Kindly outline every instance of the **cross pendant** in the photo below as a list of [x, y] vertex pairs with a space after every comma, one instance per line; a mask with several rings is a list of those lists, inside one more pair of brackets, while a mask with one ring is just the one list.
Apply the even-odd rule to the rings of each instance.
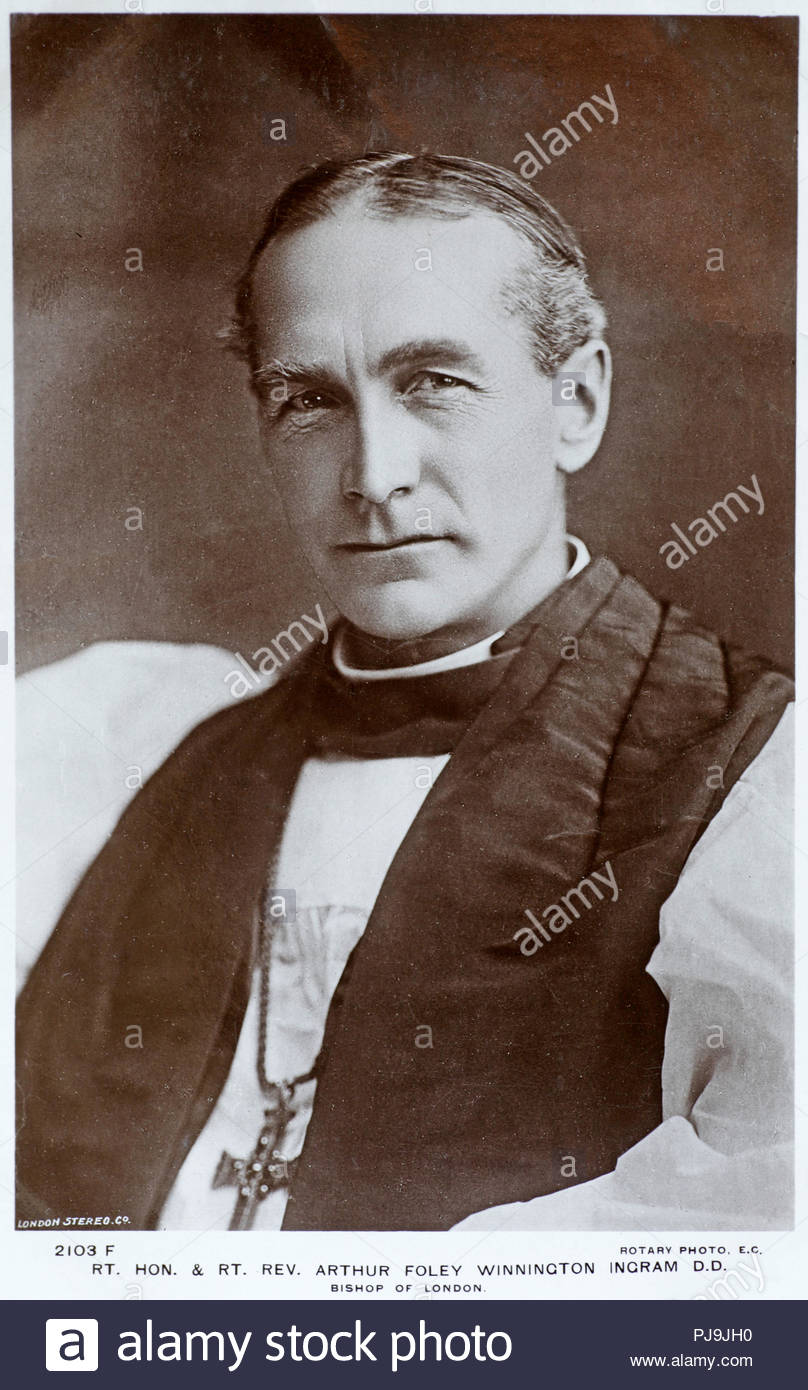
[[292, 1114], [288, 1104], [288, 1091], [278, 1088], [271, 1104], [265, 1109], [264, 1120], [252, 1153], [245, 1159], [232, 1158], [225, 1150], [222, 1154], [212, 1184], [213, 1188], [235, 1186], [240, 1189], [229, 1226], [230, 1230], [251, 1230], [257, 1207], [269, 1193], [289, 1185], [296, 1160], [285, 1160], [277, 1150]]

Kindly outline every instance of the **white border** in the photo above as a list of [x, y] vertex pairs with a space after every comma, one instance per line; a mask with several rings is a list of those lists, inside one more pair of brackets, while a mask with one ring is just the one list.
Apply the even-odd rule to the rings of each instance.
[[[316, 1263], [389, 1263], [393, 1271], [384, 1297], [429, 1298], [428, 1285], [443, 1280], [404, 1275], [407, 1263], [462, 1263], [470, 1273], [478, 1261], [609, 1260], [624, 1245], [640, 1244], [641, 1233], [430, 1234], [190, 1233], [113, 1233], [120, 1275], [102, 1279], [90, 1275], [87, 1260], [52, 1260], [54, 1244], [76, 1242], [79, 1234], [12, 1231], [13, 1134], [0, 1130], [0, 1226], [5, 1254], [0, 1291], [7, 1298], [73, 1297], [78, 1298], [329, 1298], [329, 1281], [313, 1274]], [[507, 3], [449, 3], [445, 0], [355, 4], [247, 3], [198, 0], [185, 4], [139, 0], [117, 3], [26, 3], [14, 6], [0, 0], [0, 259], [0, 338], [0, 437], [4, 465], [0, 471], [0, 629], [10, 632], [9, 665], [0, 667], [0, 882], [13, 877], [13, 655], [12, 370], [9, 13], [116, 15], [127, 12], [203, 14], [272, 13], [434, 14], [649, 15], [705, 16], [715, 12], [716, 1], [657, 0], [653, 3]], [[795, 1232], [759, 1234], [766, 1278], [763, 1299], [794, 1299], [808, 1295], [808, 1088], [804, 1058], [808, 1050], [808, 819], [804, 789], [808, 784], [808, 747], [805, 681], [808, 610], [808, 529], [805, 525], [806, 488], [798, 469], [798, 699], [797, 929], [799, 1196]], [[808, 463], [808, 292], [806, 285], [804, 191], [808, 174], [805, 115], [808, 93], [808, 0], [780, 6], [725, 0], [723, 16], [800, 16], [800, 162], [797, 463]], [[465, 1294], [466, 1298], [689, 1299], [704, 1295], [705, 1277], [694, 1272], [684, 1279], [554, 1276], [528, 1281], [484, 1279], [485, 1292]], [[13, 1007], [13, 934], [0, 929], [5, 999], [3, 1018], [6, 1063], [10, 1062]], [[754, 1233], [682, 1234], [642, 1236], [648, 1244], [737, 1246], [740, 1241], [755, 1241]], [[219, 1260], [232, 1264], [234, 1258], [259, 1269], [263, 1263], [288, 1262], [305, 1271], [295, 1277], [214, 1275]], [[132, 1272], [137, 1261], [168, 1263], [183, 1273], [169, 1277], [139, 1277]], [[12, 1113], [13, 1083], [9, 1064], [2, 1073], [2, 1115], [6, 1124]], [[191, 1275], [194, 1262], [206, 1268], [204, 1278]], [[106, 1243], [97, 1232], [85, 1241]]]

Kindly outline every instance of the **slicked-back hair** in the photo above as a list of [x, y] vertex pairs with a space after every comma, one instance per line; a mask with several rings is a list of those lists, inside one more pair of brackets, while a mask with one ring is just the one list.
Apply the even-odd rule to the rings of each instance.
[[459, 220], [480, 209], [500, 216], [524, 241], [526, 254], [518, 270], [503, 280], [502, 295], [506, 310], [521, 317], [528, 330], [534, 360], [541, 375], [554, 376], [575, 348], [605, 333], [606, 316], [589, 283], [585, 259], [575, 234], [551, 205], [515, 174], [476, 160], [426, 153], [415, 155], [382, 151], [344, 160], [328, 160], [305, 171], [282, 191], [270, 207], [260, 236], [236, 285], [234, 319], [221, 336], [247, 363], [254, 389], [261, 394], [261, 368], [254, 298], [254, 273], [265, 250], [273, 241], [326, 218], [347, 200], [360, 198], [364, 213], [369, 217], [423, 216]]

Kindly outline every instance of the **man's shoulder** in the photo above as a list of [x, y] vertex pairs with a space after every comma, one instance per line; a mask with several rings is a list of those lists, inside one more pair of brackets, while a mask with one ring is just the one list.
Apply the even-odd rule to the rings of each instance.
[[23, 674], [17, 684], [17, 781], [18, 787], [17, 852], [21, 974], [34, 958], [82, 873], [103, 845], [131, 798], [191, 730], [234, 703], [227, 677], [236, 663], [229, 651], [212, 645], [159, 642], [111, 642], [96, 643], [59, 661]]
[[759, 682], [781, 694], [793, 692], [792, 675], [767, 656], [740, 644], [731, 637], [706, 625], [700, 615], [671, 600], [631, 574], [623, 572], [609, 560], [612, 572], [618, 577], [610, 598], [629, 627], [634, 624], [652, 634], [646, 676], [663, 684], [702, 684], [706, 678], [714, 687], [724, 687], [730, 704]]
[[[17, 767], [22, 807], [30, 806], [33, 824], [37, 824], [36, 804], [65, 802], [90, 814], [106, 792], [109, 803], [138, 789], [190, 733], [243, 702], [234, 698], [230, 679], [239, 659], [225, 649], [211, 645], [163, 642], [111, 641], [92, 645], [64, 659], [21, 675], [17, 684]], [[253, 694], [260, 694], [275, 682], [258, 678]]]
[[608, 831], [604, 831], [604, 844], [629, 842], [650, 814], [656, 814], [665, 800], [670, 816], [692, 814], [687, 808], [696, 788], [703, 786], [714, 791], [710, 812], [714, 815], [727, 793], [767, 746], [794, 695], [792, 679], [771, 660], [745, 649], [705, 626], [696, 614], [652, 594], [639, 580], [612, 570], [616, 578], [596, 627], [615, 638], [609, 645], [611, 678], [620, 688], [626, 713], [611, 755], [604, 804]]
[[[34, 669], [19, 678], [17, 700], [23, 738], [35, 723], [52, 734], [55, 724], [63, 724], [63, 737], [71, 724], [102, 745], [124, 754], [173, 745], [185, 731], [232, 700], [226, 676], [233, 669], [234, 657], [225, 649], [210, 645], [165, 642], [107, 641], [93, 644], [55, 663]], [[61, 710], [63, 721], [53, 713]]]

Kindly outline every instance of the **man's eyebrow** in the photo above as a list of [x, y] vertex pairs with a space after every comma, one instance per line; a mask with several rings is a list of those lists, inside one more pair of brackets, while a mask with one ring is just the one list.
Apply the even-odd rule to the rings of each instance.
[[[381, 356], [374, 367], [375, 374], [382, 375], [398, 367], [441, 366], [483, 373], [484, 365], [478, 355], [466, 344], [450, 339], [420, 339], [406, 342], [390, 349]], [[260, 385], [277, 380], [314, 383], [332, 387], [340, 386], [339, 380], [334, 371], [321, 361], [314, 360], [307, 362], [301, 360], [272, 358], [254, 371], [254, 381]]]
[[315, 381], [332, 383], [337, 380], [333, 373], [324, 363], [315, 361], [307, 362], [292, 359], [284, 360], [276, 358], [264, 363], [256, 369], [253, 375], [257, 383], [280, 379], [296, 381]]
[[410, 340], [384, 353], [376, 365], [377, 373], [382, 374], [399, 366], [416, 366], [437, 365], [450, 366], [483, 373], [484, 365], [478, 355], [467, 344], [449, 339]]

